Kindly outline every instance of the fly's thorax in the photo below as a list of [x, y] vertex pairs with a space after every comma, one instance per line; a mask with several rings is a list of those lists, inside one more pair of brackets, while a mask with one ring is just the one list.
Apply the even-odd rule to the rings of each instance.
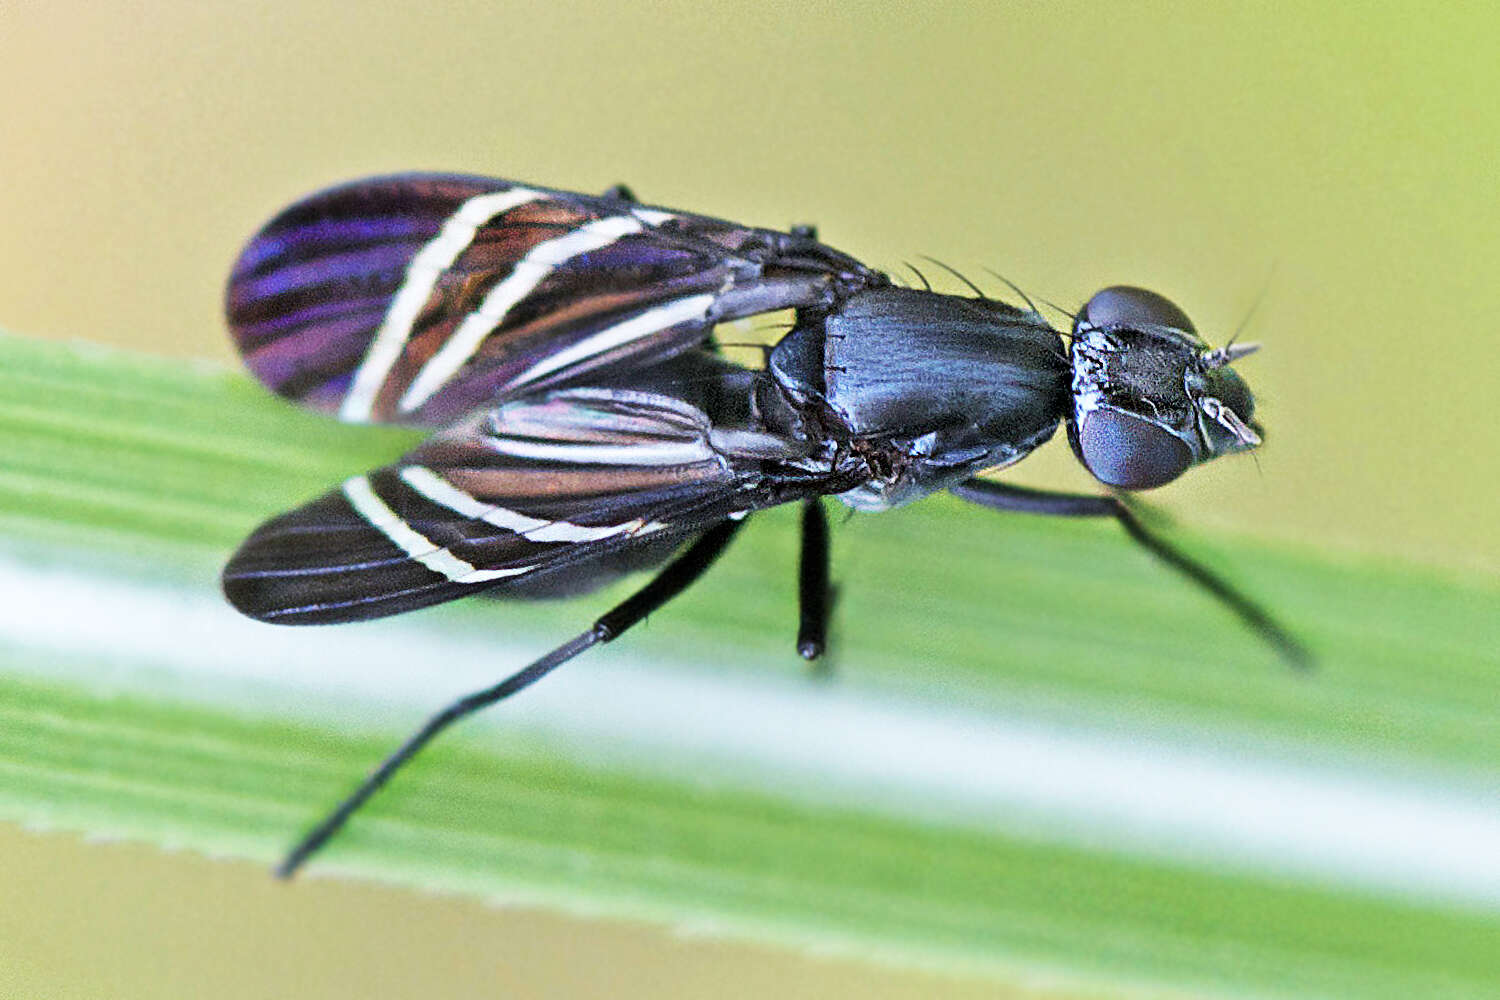
[[1072, 347], [1072, 405], [1068, 420], [1069, 439], [1076, 454], [1095, 477], [1105, 484], [1126, 489], [1148, 489], [1170, 483], [1190, 467], [1220, 455], [1250, 449], [1261, 443], [1260, 430], [1253, 420], [1254, 402], [1249, 389], [1228, 363], [1255, 349], [1250, 345], [1211, 350], [1176, 304], [1150, 291], [1118, 285], [1096, 294], [1076, 317]]
[[943, 488], [977, 470], [1016, 461], [1051, 435], [1067, 411], [1069, 370], [1061, 338], [1040, 316], [996, 302], [885, 286], [854, 294], [832, 312], [803, 319], [772, 351], [768, 368], [787, 399], [804, 412], [817, 413], [825, 432], [870, 467], [870, 482], [844, 500], [865, 510], [895, 506]]

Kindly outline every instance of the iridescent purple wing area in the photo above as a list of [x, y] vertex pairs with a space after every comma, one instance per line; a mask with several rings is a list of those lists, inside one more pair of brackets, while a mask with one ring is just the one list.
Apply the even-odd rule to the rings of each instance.
[[223, 572], [223, 587], [230, 601], [246, 615], [283, 624], [326, 623], [383, 617], [486, 590], [514, 596], [552, 596], [591, 589], [620, 574], [665, 559], [679, 543], [721, 520], [793, 498], [784, 487], [777, 492], [762, 473], [766, 436], [759, 436], [753, 453], [739, 453], [719, 441], [720, 433], [703, 409], [674, 396], [636, 388], [562, 388], [504, 403], [433, 437], [394, 465], [352, 478], [319, 499], [267, 522], [246, 540]]
[[646, 366], [701, 342], [719, 322], [768, 311], [830, 304], [841, 294], [886, 279], [813, 239], [625, 202], [464, 175], [407, 174], [356, 181], [310, 196], [277, 215], [245, 248], [230, 277], [225, 308], [244, 360], [258, 379], [280, 394], [351, 421], [390, 421], [440, 427], [479, 406], [597, 373]]

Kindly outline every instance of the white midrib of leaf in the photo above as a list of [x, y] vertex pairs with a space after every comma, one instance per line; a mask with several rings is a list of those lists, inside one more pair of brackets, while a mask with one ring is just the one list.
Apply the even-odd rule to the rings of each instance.
[[[706, 671], [699, 665], [646, 662], [619, 647], [590, 655], [468, 727], [546, 740], [571, 756], [682, 778], [707, 777], [778, 795], [978, 830], [999, 830], [1117, 851], [1500, 909], [1500, 800], [1458, 773], [1417, 776], [1374, 759], [1336, 766], [1290, 763], [1291, 747], [1260, 758], [1182, 733], [1161, 732], [1123, 747], [1117, 734], [967, 708], [938, 697], [899, 696], [848, 680], [817, 684], [782, 672]], [[292, 715], [346, 727], [395, 731], [540, 653], [543, 644], [500, 643], [471, 628], [398, 621], [350, 629], [285, 629], [242, 620], [212, 594], [0, 557], [0, 634], [24, 663], [112, 662], [111, 688], [197, 700], [242, 711]]]

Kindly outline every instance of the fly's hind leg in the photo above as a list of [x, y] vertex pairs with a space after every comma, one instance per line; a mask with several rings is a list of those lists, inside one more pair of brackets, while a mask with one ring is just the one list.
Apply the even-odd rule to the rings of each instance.
[[595, 645], [610, 642], [684, 591], [711, 567], [741, 527], [741, 521], [726, 520], [708, 529], [639, 590], [599, 618], [588, 629], [494, 685], [458, 699], [434, 715], [372, 771], [363, 781], [293, 847], [275, 871], [279, 877], [290, 878], [313, 854], [320, 850], [367, 800], [388, 783], [392, 776], [436, 737], [457, 722], [519, 692]]

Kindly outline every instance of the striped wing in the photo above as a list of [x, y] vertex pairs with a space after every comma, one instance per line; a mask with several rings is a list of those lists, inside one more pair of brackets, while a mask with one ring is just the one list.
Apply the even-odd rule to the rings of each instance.
[[810, 238], [751, 228], [711, 218], [479, 177], [408, 174], [357, 181], [310, 196], [286, 209], [253, 238], [235, 265], [227, 291], [226, 311], [239, 348], [253, 374], [276, 392], [351, 421], [397, 421], [437, 427], [504, 395], [562, 384], [587, 372], [643, 366], [697, 344], [721, 321], [778, 309], [830, 304], [847, 291], [886, 279]]
[[223, 572], [224, 591], [235, 607], [254, 618], [281, 623], [326, 623], [382, 617], [490, 589], [529, 597], [588, 589], [622, 571], [666, 557], [680, 541], [722, 520], [793, 497], [776, 493], [761, 471], [768, 436], [756, 435], [756, 453], [737, 455], [723, 448], [703, 409], [659, 391], [572, 387], [511, 401], [434, 437], [393, 465], [350, 479], [323, 497], [266, 523], [248, 538]]

